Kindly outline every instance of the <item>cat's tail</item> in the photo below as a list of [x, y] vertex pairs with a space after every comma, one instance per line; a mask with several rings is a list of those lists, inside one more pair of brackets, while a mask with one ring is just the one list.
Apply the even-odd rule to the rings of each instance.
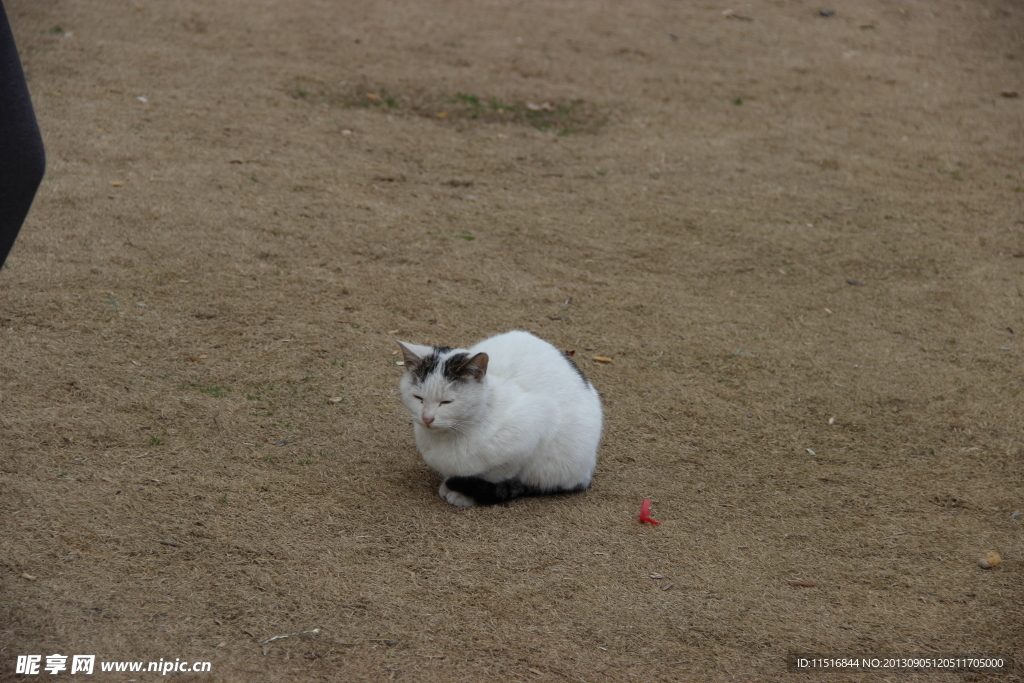
[[562, 493], [573, 493], [586, 490], [587, 486], [582, 485], [569, 489], [545, 489], [527, 484], [517, 479], [510, 479], [499, 482], [490, 482], [475, 476], [454, 476], [444, 481], [449, 490], [454, 491], [472, 499], [478, 505], [492, 505], [505, 502], [519, 497], [544, 495]]

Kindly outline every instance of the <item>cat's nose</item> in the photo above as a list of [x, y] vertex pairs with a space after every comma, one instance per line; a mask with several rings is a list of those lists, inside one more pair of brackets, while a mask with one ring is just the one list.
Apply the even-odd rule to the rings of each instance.
[[425, 425], [429, 427], [434, 421], [436, 419], [433, 417], [429, 417], [423, 416], [422, 420]]

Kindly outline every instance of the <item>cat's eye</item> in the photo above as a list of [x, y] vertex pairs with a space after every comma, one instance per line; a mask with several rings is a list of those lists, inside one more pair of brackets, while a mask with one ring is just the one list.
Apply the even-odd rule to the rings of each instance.
[[423, 399], [422, 397], [417, 395], [413, 395], [413, 399], [414, 398], [421, 402], [423, 401]]
[[440, 405], [444, 405], [452, 403], [452, 400], [445, 400], [440, 402]]

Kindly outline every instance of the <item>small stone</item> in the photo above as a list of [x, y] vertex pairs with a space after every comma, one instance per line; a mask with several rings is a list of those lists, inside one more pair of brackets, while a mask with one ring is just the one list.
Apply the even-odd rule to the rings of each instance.
[[835, 12], [834, 10], [830, 9], [823, 9], [825, 10], [820, 10], [819, 14], [823, 17], [830, 17], [834, 16]]
[[979, 567], [986, 569], [995, 568], [1001, 564], [1001, 557], [998, 552], [993, 550], [985, 553], [985, 555], [980, 558], [978, 562]]

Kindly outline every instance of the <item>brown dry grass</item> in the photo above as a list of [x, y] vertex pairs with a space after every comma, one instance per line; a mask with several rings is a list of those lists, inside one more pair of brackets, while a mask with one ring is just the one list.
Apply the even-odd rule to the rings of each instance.
[[[49, 151], [49, 173], [0, 282], [1, 679], [12, 678], [16, 654], [95, 653], [102, 659], [209, 659], [215, 680], [671, 680], [977, 680], [971, 673], [797, 674], [784, 667], [787, 652], [1022, 655], [1022, 521], [1022, 345], [1024, 330], [1024, 100], [999, 93], [1024, 90], [1023, 6], [1011, 1], [845, 2], [826, 20], [813, 3], [755, 0], [731, 8], [753, 22], [723, 16], [725, 5], [660, 2], [322, 2], [7, 0]], [[583, 366], [605, 396], [607, 427], [596, 484], [588, 493], [460, 512], [436, 497], [437, 479], [419, 459], [397, 397], [393, 331], [414, 342], [464, 344], [509, 328], [528, 328], [563, 348], [614, 359]], [[1003, 566], [984, 572], [975, 562], [989, 548], [1002, 552]], [[543, 126], [526, 104], [567, 106]], [[639, 526], [635, 515], [646, 496], [661, 527]], [[1018, 668], [984, 680], [1021, 680]]]

